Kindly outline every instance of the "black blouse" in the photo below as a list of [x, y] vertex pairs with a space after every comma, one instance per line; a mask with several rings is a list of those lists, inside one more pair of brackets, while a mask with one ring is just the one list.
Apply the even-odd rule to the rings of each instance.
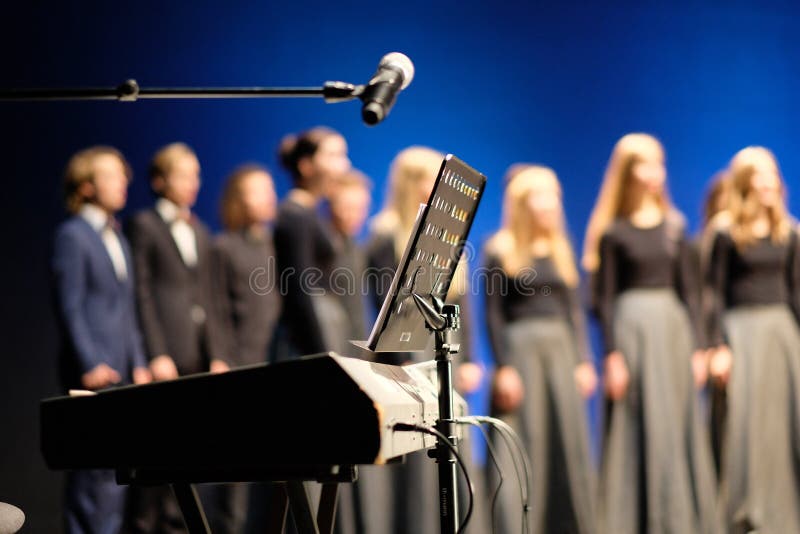
[[335, 250], [325, 223], [314, 208], [303, 206], [291, 199], [287, 199], [279, 206], [274, 233], [275, 245], [280, 283], [284, 293], [284, 309], [282, 321], [288, 329], [291, 340], [302, 355], [323, 352], [330, 349], [325, 344], [320, 322], [322, 318], [316, 316], [311, 294], [317, 290], [327, 291], [331, 270], [335, 260]]
[[601, 323], [604, 339], [605, 355], [617, 349], [614, 338], [614, 305], [617, 297], [628, 290], [666, 288], [674, 289], [687, 308], [694, 335], [695, 347], [705, 347], [705, 339], [700, 306], [699, 266], [682, 224], [665, 219], [659, 225], [649, 228], [638, 228], [626, 219], [617, 219], [602, 237], [600, 244], [600, 265], [596, 276], [594, 292], [594, 309]]
[[490, 342], [496, 365], [507, 365], [509, 360], [508, 351], [504, 341], [504, 331], [509, 324], [527, 318], [561, 318], [567, 321], [572, 328], [580, 357], [585, 361], [589, 361], [589, 353], [584, 315], [577, 289], [569, 287], [558, 272], [551, 257], [536, 258], [529, 270], [514, 276], [509, 276], [503, 268], [501, 260], [494, 254], [487, 253], [485, 263], [485, 278], [486, 318]]
[[272, 237], [269, 233], [257, 237], [246, 231], [224, 233], [217, 238], [215, 245], [215, 267], [214, 271], [219, 297], [217, 302], [228, 345], [226, 352], [233, 366], [263, 363], [267, 360], [268, 348], [272, 339], [281, 308], [281, 299]]
[[724, 311], [737, 306], [783, 304], [789, 305], [800, 322], [800, 253], [797, 234], [793, 231], [785, 243], [775, 243], [768, 237], [756, 240], [753, 244], [741, 249], [737, 246], [728, 232], [718, 232], [713, 244], [709, 269], [709, 284], [712, 289], [714, 301], [711, 324], [711, 341], [716, 345], [722, 344], [724, 340], [722, 323]]

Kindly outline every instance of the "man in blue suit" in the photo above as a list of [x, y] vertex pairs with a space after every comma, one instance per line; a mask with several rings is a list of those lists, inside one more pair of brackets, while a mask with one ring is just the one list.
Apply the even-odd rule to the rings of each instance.
[[[128, 184], [131, 176], [130, 168], [120, 152], [110, 147], [96, 146], [82, 151], [72, 156], [65, 174], [65, 193], [67, 210], [73, 215], [56, 230], [52, 265], [57, 309], [63, 340], [59, 363], [62, 382], [66, 389], [100, 390], [117, 385], [149, 382], [151, 377], [144, 354], [135, 307], [132, 262], [128, 242], [116, 227], [114, 216], [126, 204]], [[67, 476], [65, 503], [65, 525], [67, 533], [113, 534], [121, 529], [125, 504], [125, 488], [116, 484], [113, 471], [86, 470], [70, 472]]]

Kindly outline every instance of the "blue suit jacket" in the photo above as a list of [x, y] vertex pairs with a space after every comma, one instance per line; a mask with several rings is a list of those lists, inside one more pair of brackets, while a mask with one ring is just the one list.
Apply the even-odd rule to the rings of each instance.
[[135, 306], [133, 278], [133, 266], [128, 242], [121, 233], [116, 232], [125, 254], [128, 276], [127, 280], [120, 281], [116, 276], [111, 259], [99, 234], [81, 216], [73, 216], [59, 226], [56, 232], [52, 265], [57, 312], [63, 333], [60, 367], [62, 382], [66, 388], [81, 387], [80, 376], [101, 363], [105, 363], [120, 373], [123, 383], [131, 383], [132, 368], [146, 366]]

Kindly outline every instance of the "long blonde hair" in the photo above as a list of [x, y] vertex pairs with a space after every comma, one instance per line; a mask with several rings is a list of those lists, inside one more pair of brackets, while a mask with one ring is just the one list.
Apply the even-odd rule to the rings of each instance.
[[[581, 262], [584, 269], [593, 273], [599, 266], [599, 243], [604, 233], [616, 218], [629, 216], [636, 207], [631, 204], [632, 199], [629, 193], [635, 165], [653, 154], [664, 160], [664, 149], [660, 142], [653, 136], [643, 133], [632, 133], [624, 136], [616, 143], [607, 166], [598, 198], [588, 223]], [[666, 188], [663, 187], [658, 201], [665, 216], [669, 216], [675, 212]]]
[[515, 174], [506, 187], [503, 203], [503, 219], [501, 229], [491, 237], [487, 245], [488, 251], [499, 258], [503, 268], [509, 276], [514, 276], [523, 269], [534, 265], [535, 261], [531, 249], [535, 223], [532, 218], [528, 204], [530, 194], [548, 182], [555, 187], [559, 198], [558, 221], [555, 228], [547, 235], [550, 241], [552, 258], [558, 272], [568, 286], [573, 287], [578, 285], [579, 279], [572, 247], [567, 235], [563, 209], [561, 202], [562, 192], [560, 184], [554, 171], [544, 166], [528, 165], [525, 169]]
[[[426, 180], [434, 183], [444, 159], [444, 154], [428, 147], [413, 146], [400, 151], [391, 163], [388, 182], [389, 187], [383, 209], [371, 220], [370, 229], [372, 233], [392, 237], [396, 257], [399, 261], [411, 235], [420, 205], [420, 186]], [[467, 262], [462, 255], [454, 273], [447, 296], [451, 299], [464, 294], [467, 289]]]
[[775, 243], [784, 243], [789, 237], [792, 225], [791, 219], [786, 208], [786, 188], [776, 159], [773, 153], [766, 148], [759, 146], [750, 146], [739, 151], [731, 160], [729, 170], [731, 185], [729, 208], [731, 213], [731, 236], [738, 247], [745, 247], [753, 243], [756, 239], [753, 233], [752, 224], [757, 217], [760, 209], [759, 201], [752, 186], [752, 179], [761, 164], [767, 164], [773, 166], [779, 182], [781, 201], [768, 208], [768, 216], [770, 223], [770, 238]]
[[371, 230], [376, 233], [394, 236], [394, 240], [396, 256], [401, 256], [412, 231], [420, 203], [418, 189], [425, 180], [434, 181], [444, 158], [443, 154], [430, 148], [419, 146], [412, 146], [401, 151], [394, 159], [391, 164], [388, 183], [389, 187], [383, 209], [371, 220]]

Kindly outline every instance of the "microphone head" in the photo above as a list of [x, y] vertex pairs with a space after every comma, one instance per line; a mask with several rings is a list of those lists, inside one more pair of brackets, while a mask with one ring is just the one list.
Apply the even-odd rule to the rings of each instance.
[[384, 55], [379, 64], [379, 69], [383, 67], [392, 68], [401, 72], [403, 77], [403, 81], [401, 86], [401, 90], [405, 89], [411, 82], [414, 76], [414, 66], [412, 62], [405, 54], [398, 52], [394, 52]]

